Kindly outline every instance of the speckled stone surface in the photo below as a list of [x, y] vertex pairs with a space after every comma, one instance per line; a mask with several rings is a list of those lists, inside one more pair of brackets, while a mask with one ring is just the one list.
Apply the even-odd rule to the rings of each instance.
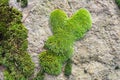
[[[52, 34], [49, 27], [49, 18], [50, 12], [51, 12], [55, 9], [61, 9], [65, 11], [68, 15], [69, 17], [77, 10], [81, 8], [87, 8], [90, 12], [92, 16], [93, 21], [93, 25], [91, 30], [87, 32], [84, 38], [76, 42], [75, 41], [74, 51], [75, 49], [74, 54], [72, 58], [73, 62], [72, 70], [72, 74], [69, 78], [65, 77], [62, 72], [59, 76], [53, 76], [46, 74], [45, 76], [45, 80], [120, 80], [120, 11], [114, 1], [115, 0], [29, 0], [29, 4], [27, 8], [21, 9], [18, 4], [15, 3], [15, 0], [10, 0], [10, 5], [16, 7], [23, 12], [24, 17], [23, 18], [23, 22], [29, 31], [28, 35], [28, 39], [29, 43], [28, 51], [32, 57], [32, 59], [35, 63], [36, 64], [35, 75], [38, 70], [39, 70], [38, 53], [39, 55], [41, 51], [43, 51], [44, 42], [47, 40], [48, 36], [52, 35]], [[2, 80], [1, 75], [0, 76], [1, 80]]]

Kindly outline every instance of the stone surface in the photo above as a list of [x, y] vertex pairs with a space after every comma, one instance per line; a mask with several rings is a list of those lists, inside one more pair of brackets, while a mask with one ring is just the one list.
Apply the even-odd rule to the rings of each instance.
[[19, 4], [15, 3], [15, 0], [10, 0], [10, 5], [16, 7], [23, 12], [24, 16], [23, 17], [23, 22], [29, 31], [28, 36], [29, 45], [28, 50], [32, 57], [32, 59], [36, 64], [36, 68], [35, 72], [37, 72], [39, 68], [38, 55], [41, 51], [43, 51], [44, 42], [47, 40], [48, 36], [52, 35], [49, 24], [49, 18], [50, 12], [55, 9], [61, 9], [65, 11], [68, 15], [69, 17], [77, 10], [83, 7], [88, 9], [90, 12], [92, 16], [93, 21], [93, 25], [91, 30], [87, 32], [84, 38], [76, 42], [75, 43], [74, 50], [75, 48], [74, 54], [72, 58], [73, 62], [72, 70], [72, 74], [69, 78], [65, 77], [62, 72], [59, 76], [53, 76], [46, 74], [45, 79], [46, 80], [120, 80], [120, 11], [113, 0], [29, 0], [29, 4], [27, 8], [21, 9], [19, 6]]
[[0, 69], [0, 80], [4, 80], [4, 77], [2, 71]]

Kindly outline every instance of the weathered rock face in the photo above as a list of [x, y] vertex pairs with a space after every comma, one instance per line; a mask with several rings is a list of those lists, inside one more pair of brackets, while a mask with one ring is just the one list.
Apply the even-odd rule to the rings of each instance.
[[113, 0], [29, 0], [29, 4], [27, 8], [23, 9], [20, 9], [19, 4], [15, 4], [15, 0], [10, 0], [10, 5], [12, 5], [18, 8], [23, 11], [24, 16], [23, 19], [24, 23], [29, 31], [28, 37], [29, 43], [28, 51], [29, 51], [31, 55], [33, 60], [36, 64], [36, 73], [39, 68], [38, 55], [43, 49], [44, 43], [47, 40], [48, 36], [52, 35], [52, 34], [49, 27], [49, 18], [50, 12], [55, 9], [61, 9], [65, 11], [69, 16], [69, 17], [77, 10], [82, 7], [87, 8], [90, 12], [92, 16], [93, 21], [93, 25], [91, 30], [87, 32], [84, 38], [76, 42], [74, 47], [75, 51], [74, 50], [73, 60], [72, 75], [68, 78], [65, 77], [62, 72], [59, 76], [54, 76], [48, 75], [46, 74], [45, 80], [120, 80], [120, 11]]

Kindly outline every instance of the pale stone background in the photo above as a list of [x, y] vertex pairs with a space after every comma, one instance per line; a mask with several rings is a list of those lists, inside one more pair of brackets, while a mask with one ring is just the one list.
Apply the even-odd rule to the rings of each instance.
[[[63, 10], [70, 16], [77, 10], [81, 8], [85, 8], [89, 10], [92, 16], [93, 21], [93, 25], [91, 31], [87, 32], [84, 38], [76, 42], [75, 43], [74, 49], [75, 49], [73, 58], [72, 75], [68, 78], [65, 77], [62, 72], [59, 76], [55, 76], [47, 75], [46, 73], [45, 80], [120, 80], [120, 11], [114, 1], [115, 0], [29, 0], [29, 4], [27, 8], [22, 9], [20, 8], [20, 4], [14, 2], [17, 0], [10, 0], [10, 5], [16, 7], [23, 12], [23, 21], [25, 25], [29, 31], [28, 36], [29, 45], [28, 50], [32, 58], [36, 65], [35, 74], [39, 69], [38, 54], [42, 51], [43, 51], [44, 42], [47, 40], [48, 36], [52, 35], [52, 32], [50, 31], [49, 24], [49, 16], [51, 12], [55, 9], [61, 9]], [[0, 76], [1, 80], [2, 80], [2, 72], [0, 72]]]

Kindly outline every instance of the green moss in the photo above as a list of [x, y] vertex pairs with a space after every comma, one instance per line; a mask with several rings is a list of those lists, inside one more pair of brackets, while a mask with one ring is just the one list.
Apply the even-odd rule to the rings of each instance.
[[8, 5], [9, 1], [10, 0], [0, 0], [0, 6], [1, 4]]
[[120, 8], [120, 0], [115, 0], [115, 1], [119, 8]]
[[20, 2], [20, 0], [17, 0], [17, 2]]
[[68, 18], [65, 12], [61, 10], [57, 9], [55, 10], [51, 13], [50, 18], [51, 29], [54, 34], [57, 33], [58, 33], [59, 29], [63, 28], [64, 26], [65, 21], [68, 19]]
[[21, 0], [21, 7], [23, 8], [27, 6], [28, 4], [28, 0]]
[[[10, 27], [13, 22], [16, 23], [21, 23], [22, 16], [21, 11], [20, 13], [17, 9], [7, 6], [9, 5], [4, 5], [0, 6], [0, 14], [1, 12], [0, 17], [0, 27], [1, 25], [0, 30], [1, 35], [2, 33], [6, 33], [6, 31], [9, 31], [7, 30], [9, 25]], [[3, 26], [4, 26], [4, 27], [3, 28]]]
[[52, 12], [50, 18], [51, 28], [54, 34], [59, 33], [59, 29], [62, 29], [67, 32], [71, 35], [74, 35], [76, 37], [76, 41], [77, 40], [83, 37], [86, 31], [87, 31], [91, 28], [92, 24], [92, 19], [90, 14], [88, 10], [83, 8], [82, 8], [77, 11], [76, 12], [71, 18], [68, 18], [66, 15], [66, 13], [60, 10], [56, 10]]
[[[26, 77], [29, 77], [33, 74], [34, 70], [34, 65], [32, 61], [31, 60], [30, 56], [27, 52], [25, 53], [24, 51], [24, 54], [22, 54], [16, 57], [17, 62], [16, 62], [18, 65], [19, 66], [18, 69], [22, 74], [23, 75]], [[17, 57], [18, 57], [18, 58], [17, 59]]]
[[88, 12], [89, 11], [83, 8], [82, 8], [79, 10], [74, 14], [73, 15], [66, 23], [65, 26], [67, 27], [62, 28], [66, 31], [67, 31], [76, 37], [76, 41], [77, 40], [81, 39], [90, 28], [91, 28], [92, 24], [92, 20], [90, 19], [92, 19], [90, 13]]
[[51, 29], [53, 33], [53, 36], [50, 36], [46, 42], [44, 46], [47, 51], [45, 52], [40, 53], [40, 58], [39, 56], [40, 62], [40, 64], [43, 69], [46, 73], [51, 74], [57, 75], [60, 74], [61, 70], [62, 63], [63, 65], [67, 60], [67, 63], [65, 67], [65, 75], [68, 76], [71, 74], [72, 65], [71, 64], [71, 60], [68, 60], [72, 57], [73, 51], [73, 45], [75, 41], [81, 39], [85, 34], [91, 27], [92, 25], [92, 21], [91, 16], [88, 10], [87, 10], [83, 8], [82, 8], [76, 12], [71, 18], [68, 18], [65, 12], [61, 10], [56, 10], [51, 13], [50, 18]]
[[58, 55], [62, 55], [66, 56], [66, 53], [70, 53], [71, 55], [72, 51], [74, 39], [74, 36], [71, 35], [63, 30], [59, 30], [58, 33], [48, 38], [48, 39], [45, 44], [45, 48], [46, 48], [52, 51], [54, 54], [60, 56]]
[[13, 8], [8, 6], [9, 5], [1, 5], [0, 8], [0, 36], [1, 34], [0, 39], [0, 65], [4, 66], [6, 68], [4, 72], [4, 74], [5, 80], [28, 80], [28, 79], [34, 71], [34, 64], [31, 60], [31, 58], [29, 54], [27, 52], [28, 43], [27, 38], [27, 32], [28, 32], [27, 30], [21, 22], [22, 16], [22, 14], [17, 10]]
[[7, 71], [4, 71], [4, 77], [5, 75], [4, 80], [14, 80], [14, 76], [10, 75], [11, 74]]
[[22, 8], [24, 8], [28, 6], [28, 0], [17, 0], [17, 2], [20, 2]]
[[20, 74], [16, 76], [19, 78], [14, 78], [17, 77], [12, 75], [17, 73], [15, 72], [13, 72], [9, 73], [8, 71], [4, 71], [4, 80], [29, 80], [22, 75]]
[[72, 65], [72, 60], [70, 59], [68, 59], [65, 66], [64, 74], [67, 76], [71, 75]]
[[59, 61], [58, 57], [54, 55], [50, 54], [52, 52], [45, 52], [47, 51], [43, 52], [39, 55], [40, 63], [41, 66], [44, 71], [49, 74], [56, 75], [60, 74], [62, 66], [62, 65]]

